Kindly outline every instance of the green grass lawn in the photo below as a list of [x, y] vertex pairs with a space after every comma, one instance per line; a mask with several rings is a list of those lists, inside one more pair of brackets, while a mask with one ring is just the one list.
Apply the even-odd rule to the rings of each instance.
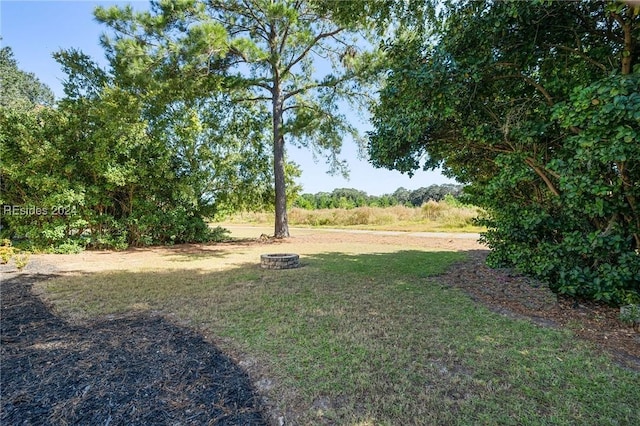
[[250, 369], [255, 379], [268, 379], [267, 397], [279, 412], [296, 414], [292, 424], [393, 425], [496, 425], [640, 425], [640, 375], [620, 368], [566, 331], [544, 328], [525, 321], [510, 319], [488, 311], [458, 290], [439, 284], [437, 275], [465, 257], [464, 253], [427, 251], [412, 247], [338, 244], [334, 246], [286, 247], [301, 254], [301, 269], [278, 271], [260, 269], [254, 259], [265, 247], [247, 247], [219, 252], [216, 257], [188, 254], [166, 258], [167, 267], [158, 270], [150, 267], [61, 278], [41, 284], [45, 293], [65, 315], [86, 317], [142, 309], [161, 310], [213, 337], [226, 351], [254, 361]]

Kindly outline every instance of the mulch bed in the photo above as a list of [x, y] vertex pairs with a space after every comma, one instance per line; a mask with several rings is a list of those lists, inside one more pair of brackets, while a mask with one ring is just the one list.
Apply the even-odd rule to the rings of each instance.
[[261, 406], [247, 375], [226, 356], [195, 332], [175, 325], [158, 315], [131, 315], [104, 318], [84, 324], [70, 324], [54, 314], [31, 290], [32, 284], [47, 275], [5, 274], [1, 286], [1, 402], [0, 425], [29, 424], [144, 425], [267, 425]]
[[527, 319], [542, 326], [570, 329], [577, 337], [594, 343], [596, 348], [611, 355], [616, 362], [622, 366], [640, 372], [640, 333], [619, 320], [619, 309], [604, 304], [587, 301], [581, 301], [568, 297], [560, 297], [550, 291], [545, 284], [507, 269], [491, 269], [485, 263], [488, 250], [469, 251], [469, 259], [454, 266], [445, 274], [438, 276], [438, 282], [460, 288], [468, 294], [476, 301], [494, 311], [510, 317]]

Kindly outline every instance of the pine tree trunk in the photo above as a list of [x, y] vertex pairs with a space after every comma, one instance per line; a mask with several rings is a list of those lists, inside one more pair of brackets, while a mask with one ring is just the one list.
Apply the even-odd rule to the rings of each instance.
[[290, 236], [289, 231], [286, 207], [287, 205], [285, 175], [285, 156], [284, 135], [281, 133], [283, 116], [281, 96], [281, 91], [277, 79], [276, 80], [273, 89], [272, 111], [273, 113], [273, 148], [275, 188], [275, 224], [274, 237], [279, 238], [286, 238]]

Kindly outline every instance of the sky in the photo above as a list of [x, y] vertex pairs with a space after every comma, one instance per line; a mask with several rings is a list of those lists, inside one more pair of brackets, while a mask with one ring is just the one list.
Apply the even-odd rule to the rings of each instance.
[[[146, 8], [148, 1], [134, 1], [124, 2], [85, 0], [48, 0], [0, 0], [0, 45], [11, 47], [20, 70], [33, 73], [55, 93], [58, 99], [63, 96], [62, 83], [66, 77], [60, 66], [52, 57], [53, 53], [62, 49], [76, 48], [89, 55], [100, 63], [105, 64], [104, 52], [99, 43], [99, 36], [108, 29], [93, 19], [93, 10], [98, 5], [106, 6], [115, 4], [122, 5], [129, 3], [140, 9]], [[322, 158], [314, 159], [310, 151], [292, 146], [287, 147], [288, 159], [298, 164], [303, 172], [298, 181], [302, 186], [304, 193], [331, 192], [334, 188], [353, 188], [364, 191], [370, 195], [390, 194], [400, 187], [411, 190], [432, 185], [457, 182], [443, 176], [439, 171], [416, 171], [412, 178], [395, 171], [375, 168], [359, 155], [357, 146], [353, 141], [346, 139], [343, 144], [341, 157], [347, 161], [350, 172], [348, 179], [327, 174], [328, 167]], [[345, 113], [363, 133], [372, 127], [355, 115], [346, 110]]]

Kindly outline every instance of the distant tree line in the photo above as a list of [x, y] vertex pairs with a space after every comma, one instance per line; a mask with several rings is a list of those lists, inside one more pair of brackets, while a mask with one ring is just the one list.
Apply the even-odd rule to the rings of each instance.
[[315, 194], [306, 193], [298, 196], [293, 205], [295, 207], [311, 210], [316, 209], [341, 208], [347, 209], [366, 206], [373, 207], [385, 207], [398, 205], [402, 205], [418, 207], [431, 200], [436, 201], [441, 201], [448, 195], [457, 199], [462, 195], [463, 186], [454, 184], [444, 184], [442, 185], [433, 185], [412, 190], [401, 187], [391, 194], [385, 194], [380, 196], [370, 195], [363, 191], [350, 188], [340, 188], [336, 189], [331, 192], [319, 192]]

